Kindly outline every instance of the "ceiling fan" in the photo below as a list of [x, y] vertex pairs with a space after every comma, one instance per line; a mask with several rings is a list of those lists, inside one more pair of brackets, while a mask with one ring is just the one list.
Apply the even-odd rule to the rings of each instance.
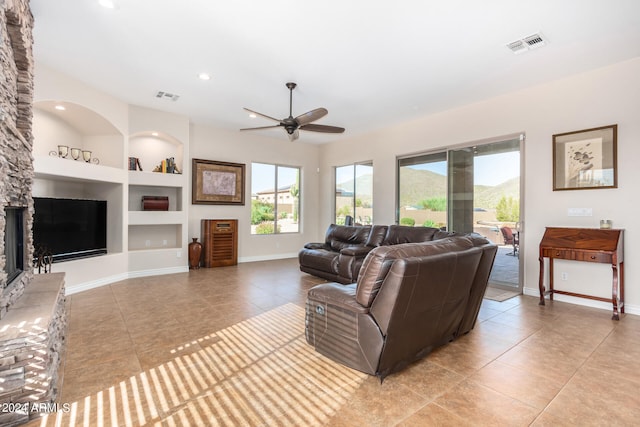
[[299, 130], [328, 133], [341, 133], [346, 130], [341, 127], [331, 126], [311, 123], [328, 114], [328, 110], [324, 108], [317, 108], [300, 115], [294, 118], [292, 115], [292, 93], [297, 84], [289, 81], [286, 86], [290, 91], [290, 112], [289, 117], [280, 120], [258, 112], [245, 108], [243, 109], [255, 115], [257, 115], [280, 123], [276, 125], [239, 129], [242, 131], [249, 130], [256, 130], [283, 127], [289, 136], [290, 142], [299, 138]]

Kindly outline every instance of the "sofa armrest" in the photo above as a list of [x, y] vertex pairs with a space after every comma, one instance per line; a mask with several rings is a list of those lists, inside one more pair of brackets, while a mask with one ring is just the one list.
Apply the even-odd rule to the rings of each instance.
[[325, 284], [316, 285], [308, 291], [308, 300], [325, 303], [327, 305], [335, 306], [341, 309], [355, 313], [368, 314], [369, 309], [359, 304], [355, 299], [356, 287], [355, 283], [348, 285], [343, 285], [335, 283], [323, 283]]
[[365, 257], [373, 248], [374, 247], [364, 246], [350, 246], [340, 250], [340, 254], [342, 255], [360, 257]]
[[309, 249], [329, 249], [327, 245], [324, 243], [314, 242], [310, 242], [312, 243], [306, 243], [304, 246], [304, 248]]
[[361, 246], [349, 246], [341, 250], [338, 259], [338, 276], [337, 281], [343, 283], [352, 283], [357, 281], [359, 272], [364, 260], [373, 247]]

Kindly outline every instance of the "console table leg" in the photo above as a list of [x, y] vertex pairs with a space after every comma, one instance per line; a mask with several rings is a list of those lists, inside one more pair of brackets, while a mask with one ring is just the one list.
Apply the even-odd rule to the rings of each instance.
[[549, 298], [551, 302], [553, 300], [554, 290], [554, 258], [550, 257], [549, 260]]
[[624, 261], [622, 261], [619, 265], [619, 290], [620, 312], [625, 314], [624, 301]]
[[619, 320], [618, 305], [618, 272], [617, 265], [613, 263], [612, 268], [613, 275], [612, 284], [612, 297], [613, 311], [612, 320]]
[[541, 257], [539, 257], [540, 266], [539, 281], [539, 288], [540, 298], [539, 305], [545, 306], [544, 294], [545, 290], [543, 282], [544, 282], [544, 259], [541, 255]]

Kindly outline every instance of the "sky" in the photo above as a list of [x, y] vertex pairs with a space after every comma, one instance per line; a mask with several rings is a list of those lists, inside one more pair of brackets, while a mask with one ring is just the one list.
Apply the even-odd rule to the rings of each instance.
[[[518, 151], [483, 156], [474, 157], [475, 164], [474, 185], [480, 185], [493, 186], [498, 185], [510, 179], [520, 176], [520, 153]], [[419, 169], [428, 170], [442, 175], [446, 175], [446, 161], [412, 166], [411, 167], [415, 169]]]
[[495, 186], [513, 178], [520, 176], [520, 152], [510, 152], [508, 153], [495, 154], [490, 156], [481, 156], [475, 158], [475, 166], [474, 185], [480, 185]]
[[[252, 163], [251, 170], [251, 192], [255, 193], [266, 190], [272, 190], [274, 189], [276, 177], [275, 172], [275, 165], [258, 163]], [[299, 169], [291, 167], [279, 166], [278, 169], [278, 187], [284, 187], [295, 183], [296, 179], [296, 175]]]

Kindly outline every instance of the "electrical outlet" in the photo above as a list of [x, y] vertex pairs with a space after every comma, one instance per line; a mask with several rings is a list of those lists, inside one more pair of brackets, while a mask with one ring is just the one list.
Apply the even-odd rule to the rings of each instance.
[[564, 272], [562, 272], [561, 275], [561, 280], [566, 281], [568, 280], [568, 273]]
[[145, 240], [145, 245], [146, 247], [150, 247], [151, 245], [151, 241], [149, 240]]
[[581, 216], [586, 217], [591, 216], [593, 215], [592, 208], [568, 208], [567, 215], [570, 216]]
[[162, 243], [163, 246], [167, 246], [167, 240], [163, 240]]
[[181, 252], [179, 249], [176, 254], [177, 259], [178, 258], [181, 258]]

